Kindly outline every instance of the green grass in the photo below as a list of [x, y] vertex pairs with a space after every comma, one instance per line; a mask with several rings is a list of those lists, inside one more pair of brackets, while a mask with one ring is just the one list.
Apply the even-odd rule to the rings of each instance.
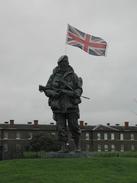
[[98, 152], [94, 155], [97, 157], [128, 157], [137, 158], [137, 152], [133, 152], [129, 151], [130, 152], [126, 151], [128, 152]]
[[73, 158], [67, 159], [38, 159], [12, 160], [0, 161], [0, 183], [137, 183], [137, 158], [112, 157], [96, 157], [94, 158], [79, 158], [71, 159]]

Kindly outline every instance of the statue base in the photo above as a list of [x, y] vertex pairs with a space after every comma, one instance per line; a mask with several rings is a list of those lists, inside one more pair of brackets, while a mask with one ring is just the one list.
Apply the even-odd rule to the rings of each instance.
[[82, 157], [87, 158], [95, 156], [95, 153], [93, 152], [66, 152], [68, 153], [60, 152], [48, 152], [47, 154], [47, 158], [84, 158]]

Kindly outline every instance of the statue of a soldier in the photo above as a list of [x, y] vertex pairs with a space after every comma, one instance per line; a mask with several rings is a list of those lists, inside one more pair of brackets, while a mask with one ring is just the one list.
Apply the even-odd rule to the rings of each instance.
[[82, 102], [80, 98], [82, 93], [82, 79], [77, 76], [74, 71], [72, 67], [69, 65], [68, 56], [64, 55], [59, 58], [58, 62], [58, 66], [54, 68], [53, 72], [48, 81], [45, 87], [44, 87], [40, 85], [39, 88], [40, 91], [44, 91], [45, 95], [50, 98], [49, 99], [49, 105], [51, 108], [53, 112], [53, 119], [56, 121], [58, 134], [58, 138], [61, 143], [61, 152], [66, 152], [67, 150], [68, 134], [67, 130], [67, 126], [68, 126], [74, 140], [75, 146], [75, 151], [78, 152], [80, 151], [80, 129], [78, 123], [79, 113], [79, 109], [78, 104]]

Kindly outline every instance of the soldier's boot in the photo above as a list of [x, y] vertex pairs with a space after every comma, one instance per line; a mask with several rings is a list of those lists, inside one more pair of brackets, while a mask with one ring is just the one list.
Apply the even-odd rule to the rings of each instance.
[[81, 152], [80, 143], [79, 137], [74, 139], [75, 145], [75, 152]]
[[61, 149], [57, 152], [63, 153], [67, 153], [68, 151], [67, 147], [66, 146], [66, 142], [62, 142], [61, 145]]
[[70, 152], [70, 145], [67, 141], [66, 146], [66, 151], [69, 152]]

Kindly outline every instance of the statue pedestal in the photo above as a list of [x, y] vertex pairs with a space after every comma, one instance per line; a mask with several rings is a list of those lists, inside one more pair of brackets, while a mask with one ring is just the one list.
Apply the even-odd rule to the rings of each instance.
[[92, 157], [96, 154], [95, 153], [91, 152], [70, 152], [66, 153], [58, 152], [48, 152], [47, 154], [47, 158], [80, 158], [84, 157], [85, 158]]

